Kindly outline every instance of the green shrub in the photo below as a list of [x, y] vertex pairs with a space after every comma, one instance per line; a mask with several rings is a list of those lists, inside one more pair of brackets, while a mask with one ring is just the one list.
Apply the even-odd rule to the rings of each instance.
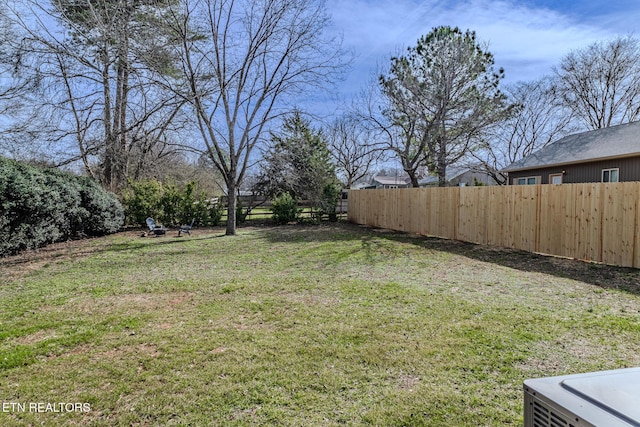
[[205, 193], [197, 191], [197, 185], [195, 181], [190, 181], [185, 187], [182, 193], [178, 215], [178, 221], [182, 224], [190, 224], [193, 219], [195, 219], [195, 224], [203, 224], [211, 219], [209, 205]]
[[328, 216], [329, 221], [336, 222], [338, 218], [336, 211], [336, 207], [341, 193], [341, 187], [334, 183], [331, 183], [326, 185], [323, 189], [322, 196], [319, 202], [319, 206], [321, 218], [324, 214]]
[[176, 185], [172, 183], [166, 183], [164, 186], [164, 190], [160, 200], [160, 206], [161, 214], [157, 217], [155, 219], [166, 225], [177, 225], [180, 221], [178, 219], [182, 205], [182, 193]]
[[105, 191], [93, 180], [87, 177], [81, 177], [77, 180], [81, 183], [81, 192], [82, 204], [88, 215], [91, 220], [86, 222], [84, 227], [88, 235], [102, 235], [114, 233], [120, 229], [124, 222], [124, 208], [117, 198], [112, 194]]
[[0, 256], [13, 254], [26, 249], [36, 248], [49, 243], [88, 236], [98, 236], [117, 231], [122, 224], [124, 217], [122, 206], [114, 195], [107, 192], [89, 178], [80, 177], [52, 169], [43, 169], [0, 157]]
[[297, 221], [300, 217], [301, 210], [297, 206], [297, 201], [287, 192], [278, 196], [273, 200], [271, 209], [273, 214], [272, 217], [276, 224], [286, 224], [293, 221]]
[[141, 181], [129, 181], [128, 186], [124, 189], [122, 197], [126, 213], [126, 224], [132, 225], [146, 226], [146, 218], [150, 217], [167, 226], [174, 226], [182, 224], [190, 224], [193, 218], [196, 224], [204, 224], [210, 220], [211, 210], [204, 193], [198, 191], [196, 183], [192, 181], [182, 189], [170, 182], [165, 183], [152, 179]]
[[60, 238], [62, 233], [56, 226], [56, 214], [52, 212], [55, 203], [49, 203], [57, 194], [47, 194], [46, 183], [45, 175], [39, 170], [0, 158], [2, 163], [0, 171], [0, 216], [2, 220], [0, 231], [0, 251], [3, 255], [12, 254], [25, 249], [38, 247], [46, 243], [55, 241]]
[[210, 224], [213, 226], [217, 226], [220, 224], [225, 208], [224, 204], [219, 199], [215, 199], [209, 202], [208, 202], [207, 210], [209, 217]]
[[162, 214], [162, 207], [161, 200], [164, 190], [163, 184], [154, 179], [139, 181], [129, 181], [127, 187], [123, 190], [122, 199], [125, 209], [126, 225], [146, 226], [146, 218], [151, 217], [159, 221]]

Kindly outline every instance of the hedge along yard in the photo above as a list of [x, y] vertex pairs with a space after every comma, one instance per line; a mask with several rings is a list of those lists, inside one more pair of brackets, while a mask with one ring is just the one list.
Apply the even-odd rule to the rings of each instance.
[[273, 425], [488, 426], [523, 425], [522, 382], [529, 378], [640, 365], [640, 271], [605, 266], [337, 223], [320, 226], [245, 227], [234, 237], [225, 237], [222, 229], [195, 229], [190, 237], [141, 238], [139, 232], [125, 232], [101, 238], [55, 244], [40, 250], [2, 259], [0, 270], [0, 425]]

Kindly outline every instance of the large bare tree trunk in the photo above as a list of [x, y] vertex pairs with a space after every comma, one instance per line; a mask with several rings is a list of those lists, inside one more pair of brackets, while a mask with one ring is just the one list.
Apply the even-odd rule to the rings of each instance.
[[236, 197], [237, 189], [234, 180], [227, 182], [228, 200], [228, 209], [226, 229], [226, 235], [232, 236], [236, 234], [237, 224], [236, 212], [237, 204], [237, 195]]
[[222, 0], [186, 1], [173, 15], [171, 24], [181, 45], [180, 56], [184, 85], [175, 85], [174, 90], [188, 100], [193, 109], [202, 140], [201, 151], [206, 154], [222, 176], [227, 186], [229, 216], [226, 233], [234, 236], [237, 226], [235, 218], [236, 194], [251, 163], [254, 150], [261, 143], [268, 124], [285, 112], [279, 104], [287, 96], [309, 86], [319, 86], [329, 81], [344, 64], [340, 57], [342, 53], [336, 40], [324, 38], [323, 31], [328, 23], [323, 3], [315, 0], [276, 0], [265, 2], [237, 2]]

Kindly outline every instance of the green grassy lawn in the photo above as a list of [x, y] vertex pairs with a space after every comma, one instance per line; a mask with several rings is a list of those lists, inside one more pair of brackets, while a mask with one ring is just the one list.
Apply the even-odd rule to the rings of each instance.
[[[272, 223], [271, 219], [273, 218], [273, 211], [268, 207], [259, 206], [252, 209], [246, 219], [250, 223], [256, 221], [264, 222], [268, 222]], [[312, 211], [310, 207], [300, 207], [300, 218], [305, 219], [312, 219]], [[221, 221], [226, 223], [228, 212], [225, 210], [222, 216]], [[341, 218], [346, 219], [346, 214], [347, 213], [343, 212], [338, 214]]]
[[[522, 381], [529, 378], [640, 365], [640, 272], [363, 228], [344, 224], [325, 226], [240, 229], [237, 237], [224, 237], [222, 229], [195, 229], [190, 237], [141, 238], [134, 231], [100, 239], [56, 245], [38, 252], [0, 261], [0, 425], [154, 425], [233, 426], [262, 425], [303, 426], [365, 425], [388, 426], [518, 426], [522, 424]], [[35, 403], [86, 403], [90, 411], [34, 412], [27, 405]], [[11, 402], [25, 404], [25, 412], [9, 406]]]

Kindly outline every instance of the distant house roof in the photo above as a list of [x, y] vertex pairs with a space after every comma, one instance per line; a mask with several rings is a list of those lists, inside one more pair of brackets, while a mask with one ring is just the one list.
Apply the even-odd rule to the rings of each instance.
[[[447, 168], [445, 176], [445, 181], [450, 182], [461, 176], [465, 174], [470, 173], [476, 172], [473, 168], [466, 166], [453, 165]], [[439, 181], [438, 177], [433, 175], [429, 175], [419, 180], [419, 186], [427, 186], [438, 185]]]
[[419, 180], [419, 185], [421, 186], [425, 186], [436, 185], [440, 182], [439, 181], [438, 177], [431, 175], [429, 175]]
[[381, 185], [407, 185], [410, 181], [409, 176], [374, 176], [373, 181]]
[[512, 164], [502, 171], [506, 172], [533, 169], [550, 166], [554, 166], [623, 157], [628, 157], [640, 155], [640, 121], [571, 135], [550, 144], [536, 152]]

